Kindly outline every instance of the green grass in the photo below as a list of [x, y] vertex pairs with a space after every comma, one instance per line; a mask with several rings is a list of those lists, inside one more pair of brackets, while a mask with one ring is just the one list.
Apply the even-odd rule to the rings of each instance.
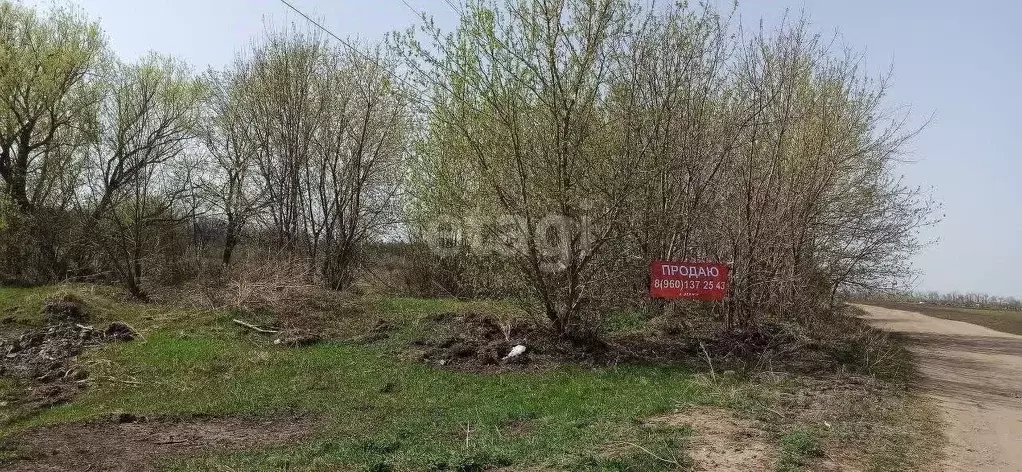
[[994, 330], [1013, 334], [1022, 335], [1022, 311], [986, 309], [976, 308], [963, 308], [905, 302], [876, 302], [870, 301], [862, 303], [881, 307], [916, 312], [938, 318], [971, 323], [986, 327]]
[[[626, 366], [595, 370], [567, 367], [544, 373], [511, 373], [497, 376], [442, 370], [421, 364], [400, 362], [375, 347], [327, 343], [303, 349], [276, 348], [252, 343], [244, 336], [228, 339], [189, 336], [165, 330], [151, 333], [144, 342], [109, 345], [87, 357], [97, 384], [73, 403], [49, 409], [14, 424], [14, 430], [53, 423], [83, 420], [119, 411], [148, 415], [311, 415], [324, 421], [324, 437], [296, 448], [198, 459], [178, 465], [187, 470], [213, 461], [234, 468], [275, 470], [283, 463], [302, 469], [353, 467], [360, 470], [383, 463], [398, 470], [424, 470], [438, 464], [543, 464], [601, 470], [637, 470], [622, 465], [642, 463], [644, 457], [602, 458], [600, 449], [621, 441], [658, 444], [678, 438], [678, 431], [658, 431], [644, 425], [645, 419], [687, 402], [708, 400], [686, 370], [674, 367]], [[517, 436], [508, 428], [527, 423], [529, 434]], [[109, 379], [130, 380], [135, 385]]]
[[[173, 470], [476, 470], [508, 466], [519, 469], [616, 471], [685, 470], [692, 466], [684, 451], [691, 429], [650, 422], [650, 418], [695, 404], [720, 405], [746, 415], [775, 419], [780, 397], [799, 391], [798, 381], [755, 379], [736, 374], [710, 376], [678, 366], [626, 365], [596, 369], [568, 365], [543, 371], [485, 374], [455, 371], [407, 359], [401, 353], [412, 341], [437, 329], [436, 315], [478, 313], [506, 322], [520, 322], [523, 315], [509, 302], [387, 298], [339, 299], [320, 303], [331, 311], [310, 315], [337, 340], [299, 349], [273, 346], [267, 336], [248, 331], [230, 322], [236, 316], [258, 324], [272, 323], [272, 314], [260, 311], [203, 310], [126, 301], [115, 289], [82, 285], [25, 289], [0, 288], [0, 316], [13, 316], [15, 327], [41, 326], [44, 301], [71, 292], [86, 304], [96, 325], [116, 320], [129, 322], [144, 335], [130, 343], [114, 343], [86, 352], [79, 361], [90, 374], [90, 387], [68, 404], [46, 409], [4, 424], [0, 437], [11, 436], [30, 428], [92, 419], [122, 412], [155, 417], [238, 416], [268, 418], [285, 421], [298, 415], [319, 425], [313, 438], [285, 447], [258, 446], [242, 452], [213, 452], [185, 459], [171, 459], [160, 465]], [[803, 424], [788, 424], [770, 429], [782, 455], [778, 470], [811, 469], [828, 434]], [[642, 332], [645, 320], [640, 313], [625, 313], [607, 323], [612, 332]], [[907, 440], [879, 453], [875, 462], [906, 464], [901, 458], [916, 444]], [[356, 336], [383, 321], [393, 326], [385, 338], [368, 344]], [[873, 415], [884, 420], [886, 430], [906, 427], [900, 417]], [[867, 424], [861, 416], [848, 416], [846, 424]], [[891, 401], [895, 408], [903, 409], [899, 399]], [[0, 394], [8, 386], [0, 378]]]
[[22, 288], [0, 287], [0, 316], [11, 322], [28, 326], [43, 325], [43, 320], [40, 314], [44, 300], [54, 294], [56, 290], [50, 287], [28, 288]]
[[172, 329], [199, 332], [207, 332], [211, 329], [219, 329], [226, 326], [221, 322], [230, 320], [231, 313], [224, 311], [214, 311], [176, 307], [157, 304], [145, 304], [129, 301], [119, 289], [106, 286], [79, 284], [20, 288], [0, 287], [0, 317], [10, 317], [14, 324], [23, 327], [43, 326], [47, 323], [42, 314], [43, 305], [48, 301], [61, 298], [69, 295], [84, 304], [90, 317], [85, 324], [99, 324], [112, 321], [121, 321], [146, 330]]
[[[651, 368], [621, 368], [602, 371], [563, 370], [545, 374], [514, 374], [492, 376], [436, 370], [423, 365], [396, 363], [370, 349], [328, 344], [302, 350], [264, 350], [237, 342], [210, 340], [183, 340], [154, 335], [147, 343], [123, 346], [107, 358], [143, 384], [137, 388], [115, 383], [97, 389], [72, 406], [51, 410], [35, 419], [40, 422], [86, 418], [103, 412], [120, 410], [145, 413], [267, 414], [277, 412], [311, 413], [328, 420], [332, 429], [326, 456], [320, 444], [289, 453], [292, 465], [309, 466], [318, 461], [369, 466], [382, 462], [404, 469], [419, 470], [433, 464], [478, 461], [500, 463], [538, 462], [552, 456], [569, 456], [578, 451], [593, 451], [608, 438], [627, 435], [641, 419], [672, 408], [680, 401], [692, 400], [695, 393], [683, 371]], [[534, 433], [524, 438], [505, 439], [498, 429], [522, 421], [532, 423]], [[393, 444], [386, 448], [366, 449], [365, 444]], [[474, 430], [465, 441], [464, 429]]]
[[781, 449], [781, 456], [776, 467], [777, 472], [791, 472], [804, 470], [804, 467], [808, 464], [811, 459], [822, 456], [823, 452], [820, 441], [812, 432], [804, 429], [797, 429], [782, 436], [780, 441]]

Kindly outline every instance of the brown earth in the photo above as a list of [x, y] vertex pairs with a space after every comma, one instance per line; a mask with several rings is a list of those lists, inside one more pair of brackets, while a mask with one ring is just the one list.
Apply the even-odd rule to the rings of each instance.
[[867, 320], [876, 327], [907, 336], [909, 349], [916, 355], [924, 391], [938, 401], [947, 423], [948, 444], [943, 469], [951, 471], [1022, 471], [1022, 359], [1022, 337], [959, 321], [940, 319], [913, 312], [862, 305]]
[[185, 420], [147, 420], [124, 414], [116, 418], [38, 428], [17, 436], [4, 439], [0, 445], [6, 456], [17, 458], [12, 463], [0, 463], [0, 471], [56, 471], [79, 470], [126, 471], [153, 470], [163, 460], [196, 456], [207, 452], [228, 451], [287, 444], [311, 436], [317, 429], [316, 422], [298, 418], [250, 419], [228, 418], [200, 418]]
[[[593, 337], [586, 343], [574, 342], [560, 338], [545, 325], [530, 322], [504, 323], [495, 318], [475, 313], [460, 314], [454, 313], [441, 313], [430, 318], [430, 323], [420, 339], [415, 340], [404, 356], [455, 370], [492, 373], [514, 370], [542, 370], [564, 363], [591, 365], [607, 364], [610, 353], [607, 346]], [[517, 344], [527, 346], [524, 353], [514, 357], [506, 357]]]
[[692, 428], [693, 434], [688, 452], [693, 462], [693, 471], [747, 472], [774, 470], [774, 464], [778, 456], [777, 450], [769, 442], [765, 432], [750, 420], [740, 419], [729, 411], [721, 408], [702, 407], [689, 409], [682, 413], [655, 418], [654, 422], [668, 424], [674, 426], [688, 426]]

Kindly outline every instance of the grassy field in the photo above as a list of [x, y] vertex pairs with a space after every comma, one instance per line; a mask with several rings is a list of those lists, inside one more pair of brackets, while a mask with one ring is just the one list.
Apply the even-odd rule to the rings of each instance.
[[861, 303], [888, 308], [916, 312], [943, 319], [967, 322], [983, 326], [988, 328], [1007, 333], [1022, 335], [1022, 311], [975, 308], [964, 308], [934, 305], [926, 303], [902, 302], [879, 302], [869, 301]]
[[[726, 410], [761, 429], [770, 470], [810, 470], [824, 462], [852, 464], [865, 470], [902, 470], [927, 458], [935, 441], [936, 427], [927, 405], [902, 387], [863, 376], [815, 378], [785, 373], [782, 365], [763, 373], [707, 372], [699, 365], [613, 365], [597, 367], [567, 364], [529, 371], [473, 372], [450, 369], [406, 357], [405, 348], [425, 331], [437, 313], [507, 310], [496, 303], [391, 298], [337, 302], [337, 310], [319, 314], [337, 328], [326, 341], [304, 348], [274, 346], [268, 337], [239, 327], [230, 320], [242, 315], [254, 322], [269, 322], [272, 315], [125, 302], [112, 289], [81, 286], [72, 288], [0, 289], [0, 310], [6, 332], [44, 324], [39, 308], [46, 299], [71, 291], [88, 304], [95, 323], [117, 320], [127, 322], [143, 335], [136, 341], [112, 343], [85, 352], [78, 361], [89, 373], [87, 389], [70, 402], [35, 411], [19, 411], [11, 400], [17, 386], [1, 382], [3, 425], [0, 460], [23, 466], [42, 456], [30, 447], [59, 433], [80, 438], [124, 431], [112, 418], [126, 412], [157, 425], [191, 421], [201, 426], [234, 419], [245, 419], [272, 429], [295, 424], [308, 433], [287, 441], [254, 441], [244, 448], [196, 448], [159, 455], [150, 465], [168, 470], [691, 470], [693, 449], [710, 440], [730, 444], [736, 438], [701, 438], [699, 430], [685, 420], [687, 412], [710, 407]], [[355, 335], [382, 321], [395, 327], [387, 337], [369, 341]], [[150, 447], [167, 449], [175, 438], [156, 440]], [[657, 421], [666, 414], [681, 421]]]

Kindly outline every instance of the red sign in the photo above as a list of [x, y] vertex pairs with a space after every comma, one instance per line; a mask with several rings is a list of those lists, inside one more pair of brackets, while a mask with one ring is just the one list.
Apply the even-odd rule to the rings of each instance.
[[650, 284], [650, 295], [655, 298], [705, 300], [723, 300], [727, 292], [729, 276], [729, 268], [726, 264], [703, 262], [685, 262], [653, 261], [651, 265]]

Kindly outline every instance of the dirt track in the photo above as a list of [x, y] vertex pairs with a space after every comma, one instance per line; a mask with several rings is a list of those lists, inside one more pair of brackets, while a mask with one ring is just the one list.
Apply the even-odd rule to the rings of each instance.
[[863, 305], [868, 320], [877, 327], [908, 336], [910, 349], [917, 355], [924, 390], [937, 400], [944, 412], [949, 442], [944, 469], [950, 471], [1022, 471], [1022, 336], [1004, 333], [964, 322], [939, 319], [912, 312]]

